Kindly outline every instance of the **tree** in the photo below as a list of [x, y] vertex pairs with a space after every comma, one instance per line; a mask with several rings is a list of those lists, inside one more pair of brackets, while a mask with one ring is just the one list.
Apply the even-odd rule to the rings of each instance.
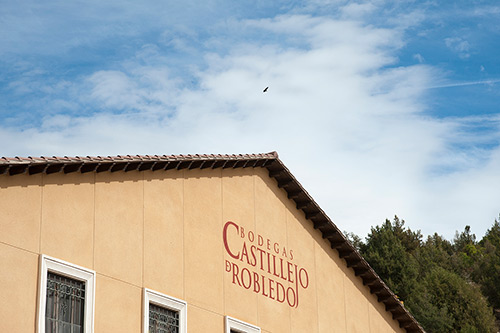
[[[493, 225], [490, 229], [488, 229], [484, 237], [483, 238], [480, 242], [480, 244], [482, 244], [487, 240], [491, 242], [493, 244], [500, 244], [500, 224], [499, 222], [496, 218]], [[500, 215], [499, 218], [500, 220]]]
[[404, 301], [412, 291], [415, 285], [418, 274], [418, 266], [413, 256], [408, 251], [418, 246], [419, 238], [419, 234], [414, 234], [408, 229], [404, 229], [404, 222], [395, 217], [393, 224], [388, 219], [381, 227], [377, 226], [371, 229], [371, 233], [366, 237], [367, 243], [360, 246], [361, 253], [379, 275], [398, 296]]
[[419, 275], [423, 276], [436, 267], [442, 267], [453, 272], [453, 267], [451, 259], [454, 253], [453, 244], [436, 233], [433, 235], [428, 237], [426, 241], [422, 245], [415, 253], [415, 257], [419, 265]]
[[488, 230], [483, 238], [479, 243], [481, 246], [481, 257], [472, 275], [473, 280], [478, 283], [492, 306], [497, 309], [500, 309], [500, 223], [496, 219], [493, 226]]
[[467, 247], [471, 245], [475, 245], [476, 243], [476, 238], [475, 234], [471, 233], [469, 225], [466, 225], [463, 232], [460, 233], [456, 232], [455, 235], [454, 242], [454, 246], [457, 252], [460, 251], [466, 251]]
[[491, 308], [489, 307], [485, 298], [476, 285], [469, 283], [458, 275], [441, 267], [436, 267], [426, 275], [408, 301], [408, 306], [419, 322], [430, 332], [496, 332], [495, 321]]
[[361, 246], [363, 246], [363, 242], [361, 238], [355, 234], [351, 232], [344, 231], [344, 234], [347, 240], [353, 245], [356, 250], [360, 251]]
[[452, 257], [452, 261], [455, 271], [468, 280], [471, 280], [471, 275], [476, 270], [481, 257], [481, 249], [478, 243], [477, 244], [475, 234], [471, 233], [470, 226], [467, 225], [462, 233], [456, 232], [453, 244], [454, 249], [454, 253]]

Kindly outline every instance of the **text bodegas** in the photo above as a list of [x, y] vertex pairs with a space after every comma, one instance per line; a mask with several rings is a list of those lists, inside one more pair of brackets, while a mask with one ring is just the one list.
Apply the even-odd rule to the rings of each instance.
[[[281, 303], [286, 303], [291, 307], [297, 308], [299, 304], [299, 290], [309, 288], [309, 276], [307, 270], [294, 263], [293, 249], [288, 250], [280, 244], [251, 231], [247, 231], [242, 227], [231, 221], [227, 221], [223, 228], [223, 241], [226, 252], [233, 259], [225, 260], [225, 272], [232, 274], [232, 283], [246, 289]], [[236, 237], [242, 240], [241, 245], [230, 248], [228, 239]], [[241, 267], [241, 263], [246, 264], [254, 268]]]

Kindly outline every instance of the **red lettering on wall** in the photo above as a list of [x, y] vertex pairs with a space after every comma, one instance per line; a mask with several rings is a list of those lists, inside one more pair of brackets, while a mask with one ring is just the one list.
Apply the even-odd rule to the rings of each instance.
[[248, 255], [247, 246], [246, 248], [246, 244], [244, 241], [241, 253], [241, 255], [240, 259], [243, 263], [243, 259], [246, 258], [246, 262], [249, 264], [250, 264]]
[[273, 294], [275, 290], [274, 285], [275, 281], [271, 279], [269, 279], [269, 298], [274, 299], [275, 299], [274, 294]]
[[256, 293], [259, 293], [260, 291], [259, 277], [258, 273], [254, 272], [253, 273], [254, 285], [254, 289], [252, 290]]
[[267, 297], [269, 296], [265, 291], [265, 277], [262, 275], [261, 274], [262, 280], [262, 295], [263, 295]]
[[[295, 291], [290, 287], [288, 287], [286, 294], [287, 302], [290, 307], [295, 307], [297, 305], [296, 302], [297, 298], [296, 297]], [[291, 302], [291, 296], [293, 296], [293, 302]]]
[[[303, 268], [301, 268], [299, 272], [299, 278], [301, 287], [305, 289], [308, 287], [309, 283], [309, 279], [307, 271]], [[302, 273], [304, 273], [305, 278], [304, 279]], [[306, 282], [304, 285], [303, 281], [307, 281]]]
[[291, 283], [295, 282], [293, 280], [293, 264], [289, 262], [287, 262], [287, 269], [288, 273], [287, 276], [287, 280]]
[[[252, 277], [250, 272], [247, 268], [243, 268], [241, 271], [241, 280], [244, 288], [249, 290], [252, 284]], [[248, 285], [245, 284], [245, 278], [244, 280], [245, 274], [246, 271], [248, 278]]]
[[264, 270], [264, 265], [263, 254], [266, 252], [259, 248], [257, 248], [257, 250], [260, 254], [260, 269], [263, 270]]
[[255, 267], [257, 263], [256, 252], [255, 254], [256, 249], [257, 249], [255, 245], [252, 245], [250, 248], [250, 250], [252, 258], [252, 262], [249, 264]]
[[274, 243], [274, 246], [273, 247], [276, 254], [279, 254], [279, 245], [278, 243]]
[[[268, 298], [295, 308], [299, 307], [299, 294], [302, 289], [307, 289], [309, 285], [309, 276], [307, 270], [292, 262], [294, 258], [292, 250], [279, 246], [281, 245], [250, 230], [245, 231], [243, 227], [231, 221], [227, 221], [223, 227], [223, 241], [225, 250], [231, 259], [224, 261], [226, 273], [231, 274], [233, 284]], [[237, 263], [231, 262], [237, 259]], [[230, 236], [231, 240], [231, 246], [229, 240]]]
[[239, 267], [235, 264], [234, 263], [232, 264], [233, 278], [232, 283], [235, 284], [236, 284], [235, 281], [237, 281], [237, 284], [241, 286], [241, 284], [239, 280], [238, 274], [239, 270]]
[[229, 226], [233, 226], [236, 228], [236, 232], [238, 233], [239, 227], [233, 222], [229, 221], [224, 225], [223, 232], [223, 240], [226, 251], [231, 257], [235, 259], [239, 259], [239, 251], [236, 255], [232, 253], [229, 247], [227, 239], [227, 230]]
[[[285, 290], [284, 286], [279, 282], [277, 282], [277, 295], [276, 299], [278, 302], [283, 303], [284, 302], [286, 297]], [[281, 294], [281, 299], [280, 296], [280, 292]]]

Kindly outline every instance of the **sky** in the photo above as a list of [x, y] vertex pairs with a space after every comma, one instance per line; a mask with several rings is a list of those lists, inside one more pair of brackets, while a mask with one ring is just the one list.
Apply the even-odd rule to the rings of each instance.
[[500, 214], [500, 5], [497, 1], [352, 1], [330, 0], [292, 1], [163, 0], [127, 1], [70, 1], [0, 0], [0, 156], [95, 156], [148, 154], [253, 153], [274, 151], [340, 229], [365, 237], [372, 227], [398, 215], [408, 227], [428, 235], [436, 232], [450, 240], [468, 224], [479, 239]]

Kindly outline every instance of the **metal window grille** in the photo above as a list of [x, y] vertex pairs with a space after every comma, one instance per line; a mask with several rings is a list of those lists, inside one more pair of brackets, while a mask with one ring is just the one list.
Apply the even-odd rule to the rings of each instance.
[[47, 279], [47, 289], [45, 323], [46, 333], [83, 333], [84, 314], [85, 294], [85, 282], [73, 279], [50, 272], [48, 272]]
[[178, 333], [180, 327], [179, 312], [150, 303], [149, 306], [149, 333]]

